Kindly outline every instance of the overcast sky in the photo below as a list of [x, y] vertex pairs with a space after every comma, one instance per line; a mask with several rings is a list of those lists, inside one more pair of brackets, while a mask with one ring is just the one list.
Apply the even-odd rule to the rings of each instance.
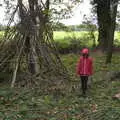
[[[0, 6], [0, 19], [0, 23], [3, 23], [4, 15], [4, 7], [2, 6]], [[3, 0], [0, 0], [0, 5], [3, 3]]]
[[[73, 17], [71, 17], [71, 18], [66, 20], [62, 20], [61, 22], [67, 25], [71, 25], [80, 24], [81, 23], [83, 19], [83, 15], [85, 14], [89, 15], [90, 14], [90, 10], [91, 6], [89, 2], [89, 0], [84, 0], [84, 2], [79, 5], [79, 6], [74, 9]], [[2, 24], [6, 24], [5, 17], [5, 11], [4, 13], [5, 9], [4, 6], [1, 6], [0, 9], [0, 23]], [[0, 0], [0, 4], [4, 3], [3, 2], [3, 0]]]
[[84, 14], [89, 15], [90, 15], [90, 10], [92, 6], [90, 4], [90, 0], [84, 0], [84, 2], [80, 4], [77, 8], [75, 8], [73, 15], [73, 17], [69, 19], [65, 20], [62, 20], [63, 23], [67, 25], [71, 25], [83, 23], [82, 22]]

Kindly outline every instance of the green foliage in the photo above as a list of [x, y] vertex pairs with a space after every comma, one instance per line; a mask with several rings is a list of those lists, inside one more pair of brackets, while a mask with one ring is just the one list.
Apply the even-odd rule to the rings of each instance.
[[[66, 32], [60, 31], [62, 32], [54, 32], [54, 36], [55, 42], [59, 51], [61, 52], [59, 53], [64, 53], [75, 52], [79, 52], [80, 49], [84, 47], [90, 47], [94, 44], [93, 43], [91, 36], [90, 37], [89, 32]], [[95, 35], [97, 34], [96, 32]], [[96, 39], [97, 41], [97, 38]]]
[[68, 27], [67, 29], [67, 25], [66, 27], [63, 23], [56, 22], [58, 23], [54, 23], [53, 26], [53, 30], [56, 31], [67, 31]]
[[99, 111], [96, 112], [92, 114], [91, 115], [89, 120], [97, 120], [95, 119], [100, 120], [98, 119], [107, 120], [118, 120], [120, 116], [120, 108], [118, 107], [114, 107], [108, 106], [110, 107], [107, 107], [103, 109], [103, 108]]
[[115, 32], [115, 36], [114, 45], [118, 47], [120, 47], [120, 32]]
[[[56, 43], [58, 47], [59, 52], [60, 51], [74, 51], [72, 52], [76, 51], [76, 49], [81, 49], [83, 47], [87, 47], [92, 48], [92, 47], [94, 43], [93, 38], [93, 34], [92, 34], [89, 32], [82, 31], [80, 32], [78, 31], [72, 32], [58, 31], [60, 32], [56, 31], [54, 33], [55, 44]], [[120, 32], [115, 32], [115, 39], [114, 44], [117, 48], [118, 47], [120, 46]], [[95, 39], [95, 43], [98, 44], [98, 40], [97, 42], [98, 37], [98, 33], [96, 32], [94, 32]], [[76, 47], [77, 44], [77, 48]], [[61, 52], [63, 53], [65, 52]], [[74, 49], [75, 47], [75, 50]]]
[[68, 32], [75, 31], [90, 31], [90, 26], [93, 30], [94, 29], [95, 32], [97, 30], [96, 26], [92, 24], [92, 23], [88, 25], [88, 24], [72, 25], [66, 26], [65, 25], [61, 23], [58, 23], [54, 24], [54, 31], [64, 31]]
[[2, 39], [4, 35], [4, 31], [0, 31], [0, 39]]

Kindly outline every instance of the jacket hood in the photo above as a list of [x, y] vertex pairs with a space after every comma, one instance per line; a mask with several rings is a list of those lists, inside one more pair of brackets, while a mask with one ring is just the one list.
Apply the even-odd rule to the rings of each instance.
[[82, 54], [89, 54], [89, 50], [86, 48], [85, 47], [82, 51]]

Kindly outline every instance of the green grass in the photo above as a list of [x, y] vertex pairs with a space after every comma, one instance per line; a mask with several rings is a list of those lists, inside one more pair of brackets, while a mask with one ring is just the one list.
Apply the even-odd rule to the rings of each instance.
[[[38, 89], [11, 89], [5, 84], [1, 83], [0, 88], [0, 119], [3, 120], [119, 120], [120, 116], [120, 110], [119, 106], [120, 100], [115, 100], [111, 97], [115, 94], [119, 92], [120, 86], [120, 82], [115, 80], [111, 81], [107, 79], [105, 79], [106, 74], [111, 71], [119, 71], [120, 65], [120, 59], [119, 54], [115, 54], [113, 55], [112, 64], [106, 65], [104, 63], [105, 59], [105, 55], [100, 55], [97, 53], [92, 53], [91, 55], [93, 56], [94, 60], [94, 72], [92, 85], [89, 89], [87, 93], [87, 97], [85, 98], [81, 96], [81, 92], [80, 88], [76, 88], [78, 89], [71, 92], [72, 93], [62, 95], [58, 94], [56, 97], [53, 93], [45, 94]], [[79, 78], [75, 74], [75, 67], [77, 62], [79, 58], [79, 55], [75, 54], [67, 54], [69, 55], [65, 55], [61, 56], [62, 60], [64, 64], [69, 70], [72, 76], [77, 80], [77, 84], [80, 84]]]
[[[64, 38], [71, 37], [81, 38], [87, 35], [88, 33], [89, 32], [82, 31], [78, 32], [80, 31], [71, 32], [59, 31], [54, 31], [54, 39], [57, 41], [63, 41], [66, 39]], [[120, 32], [115, 32], [115, 39], [116, 39], [120, 40]], [[0, 36], [3, 36], [4, 35], [4, 31], [0, 31]], [[98, 33], [96, 32], [95, 31], [96, 38], [97, 40], [97, 37]]]
[[0, 31], [0, 38], [1, 40], [4, 35], [4, 31]]
[[[80, 31], [71, 32], [59, 31], [54, 31], [54, 39], [58, 41], [61, 40], [59, 41], [63, 41], [66, 39], [64, 38], [70, 37], [74, 37], [75, 36], [77, 38], [81, 38], [87, 35], [89, 32], [82, 31], [78, 32]], [[120, 40], [120, 32], [115, 32], [115, 39]], [[96, 38], [97, 40], [97, 37], [98, 33], [96, 32], [95, 31]]]
[[115, 32], [115, 39], [118, 39], [120, 42], [120, 32]]
[[76, 32], [78, 31], [74, 32], [70, 32], [60, 31], [55, 31], [54, 34], [54, 39], [57, 40], [64, 40], [64, 38], [69, 37], [77, 36], [76, 37], [76, 38], [80, 38], [84, 36], [84, 34], [87, 34], [89, 32]]

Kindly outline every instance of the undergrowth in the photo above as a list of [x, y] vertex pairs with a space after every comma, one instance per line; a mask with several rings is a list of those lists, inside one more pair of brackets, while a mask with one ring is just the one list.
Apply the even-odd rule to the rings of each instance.
[[[90, 88], [88, 89], [86, 98], [81, 95], [81, 91], [80, 87], [75, 90], [71, 91], [68, 95], [68, 93], [63, 95], [62, 94], [58, 94], [57, 96], [51, 93], [43, 93], [39, 88], [29, 89], [18, 89], [16, 88], [12, 89], [8, 87], [10, 86], [4, 83], [6, 82], [0, 84], [0, 120], [119, 120], [120, 116], [120, 100], [118, 99], [113, 99], [113, 96], [117, 93], [119, 93], [120, 85], [120, 81], [118, 80], [108, 80], [106, 76], [108, 72], [113, 71], [119, 71], [120, 62], [120, 58], [117, 53], [113, 57], [112, 64], [106, 65], [104, 64], [105, 58], [105, 56], [102, 56], [93, 54], [94, 60], [94, 72], [92, 84]], [[79, 57], [79, 55], [71, 54], [68, 55], [61, 56], [61, 57], [64, 63], [67, 67], [70, 72], [71, 76], [74, 76], [75, 80], [76, 80], [77, 84], [80, 84], [79, 76], [78, 78], [75, 73], [75, 69], [76, 63]]]

